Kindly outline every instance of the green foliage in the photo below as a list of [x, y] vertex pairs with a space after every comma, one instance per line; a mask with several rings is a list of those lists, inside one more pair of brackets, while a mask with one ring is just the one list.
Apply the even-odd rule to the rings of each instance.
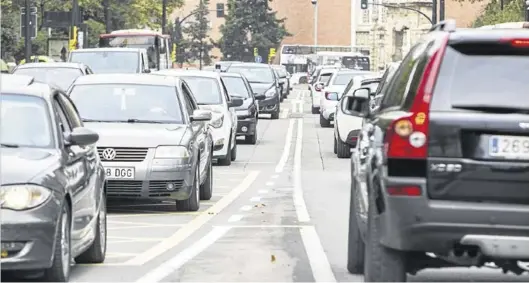
[[231, 60], [242, 60], [244, 61], [253, 60], [253, 48], [259, 48], [259, 50], [267, 50], [270, 48], [277, 48], [284, 37], [290, 35], [286, 29], [284, 23], [285, 19], [277, 19], [276, 13], [271, 10], [268, 6], [268, 0], [228, 0], [228, 12], [225, 18], [225, 24], [220, 27], [222, 37], [219, 41], [218, 44], [223, 54], [224, 58]]
[[184, 48], [187, 59], [191, 61], [200, 60], [206, 65], [211, 65], [213, 56], [210, 55], [213, 45], [209, 39], [208, 34], [211, 29], [209, 26], [210, 23], [208, 19], [209, 12], [208, 8], [209, 4], [209, 0], [201, 0], [194, 12], [194, 20], [189, 22], [182, 30], [188, 37], [186, 41], [181, 43], [185, 43]]
[[512, 0], [510, 1], [504, 0], [504, 8], [505, 9], [501, 10], [501, 6], [499, 0], [492, 0], [485, 8], [483, 13], [476, 19], [472, 25], [472, 27], [477, 27], [508, 22], [518, 22], [524, 20], [524, 1], [516, 1]]

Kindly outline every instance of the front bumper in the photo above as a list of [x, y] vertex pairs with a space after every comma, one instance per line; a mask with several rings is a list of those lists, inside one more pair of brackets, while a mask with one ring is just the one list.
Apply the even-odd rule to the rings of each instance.
[[116, 168], [134, 168], [134, 174], [133, 178], [127, 179], [112, 179], [107, 176], [107, 195], [110, 197], [125, 198], [151, 198], [184, 200], [189, 198], [192, 188], [195, 174], [194, 173], [195, 168], [191, 159], [185, 161], [181, 161], [176, 159], [154, 159], [155, 149], [151, 148], [148, 152], [144, 160], [140, 162], [112, 162], [102, 161], [105, 170]]
[[0, 262], [2, 271], [13, 270], [34, 270], [50, 268], [52, 264], [54, 247], [62, 201], [59, 195], [54, 193], [47, 202], [38, 208], [27, 211], [14, 211], [6, 209], [1, 210], [2, 215], [1, 219], [2, 257]]
[[240, 117], [238, 119], [237, 136], [246, 136], [255, 135], [256, 129], [257, 119], [254, 117], [250, 118], [246, 118]]
[[272, 97], [268, 98], [264, 100], [259, 101], [259, 113], [262, 114], [268, 114], [275, 113], [278, 111], [280, 103], [280, 98], [278, 94], [276, 94]]
[[428, 252], [444, 254], [452, 250], [456, 243], [480, 246], [483, 255], [494, 258], [529, 260], [529, 255], [527, 247], [529, 243], [529, 205], [510, 205], [504, 204], [430, 200], [424, 195], [426, 191], [426, 181], [416, 178], [390, 177], [385, 180], [386, 187], [393, 186], [413, 185], [422, 187], [423, 195], [419, 197], [402, 197], [390, 196], [386, 193], [383, 194], [386, 209], [379, 218], [382, 238], [380, 242], [389, 247], [400, 250]]

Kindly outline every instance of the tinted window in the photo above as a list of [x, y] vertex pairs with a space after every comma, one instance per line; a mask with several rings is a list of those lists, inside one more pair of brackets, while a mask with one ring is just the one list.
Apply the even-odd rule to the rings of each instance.
[[460, 46], [457, 50], [452, 47], [447, 48], [444, 59], [438, 78], [432, 100], [432, 109], [441, 109], [446, 110], [456, 106], [470, 106], [503, 107], [529, 110], [529, 101], [527, 97], [527, 78], [529, 74], [529, 57], [526, 50], [519, 52], [512, 50], [500, 50], [483, 45], [478, 47], [474, 45], [470, 46]]
[[332, 76], [332, 73], [325, 73], [321, 75], [320, 76], [318, 80], [318, 81], [323, 83], [326, 84], [327, 84]]
[[337, 74], [334, 79], [332, 83], [332, 85], [347, 85], [351, 79], [359, 75], [355, 74], [347, 73], [344, 74]]
[[183, 77], [191, 89], [196, 100], [198, 104], [205, 105], [218, 104], [222, 104], [222, 96], [219, 85], [218, 80], [214, 78], [200, 77]]
[[238, 73], [244, 75], [250, 83], [273, 83], [275, 79], [271, 69], [266, 67], [261, 67], [239, 66], [233, 66], [228, 68], [229, 72]]
[[31, 96], [11, 94], [2, 94], [0, 97], [0, 142], [6, 144], [12, 144], [20, 146], [35, 147], [50, 147], [54, 146], [54, 141], [51, 121], [47, 104], [42, 98]]
[[37, 67], [30, 68], [20, 68], [14, 71], [14, 74], [21, 75], [25, 75], [34, 77], [38, 81], [40, 81], [51, 84], [56, 85], [65, 90], [67, 90], [69, 87], [82, 73], [80, 69], [69, 68]]
[[79, 52], [71, 54], [71, 62], [82, 63], [88, 66], [96, 73], [139, 73], [138, 65], [139, 56], [137, 52], [117, 52], [106, 51], [102, 52]]
[[346, 68], [360, 70], [370, 70], [370, 62], [369, 57], [353, 56], [345, 56], [343, 57], [342, 58], [342, 63]]
[[226, 87], [229, 95], [232, 96], [237, 96], [245, 98], [250, 97], [250, 94], [249, 94], [243, 79], [239, 77], [223, 77], [223, 80]]
[[182, 123], [183, 119], [182, 114], [175, 87], [167, 86], [123, 84], [99, 84], [95, 85], [75, 85], [70, 93], [70, 97], [77, 107], [80, 115], [84, 120], [95, 120], [113, 122], [125, 122], [131, 119], [136, 119], [151, 122], [174, 123]]

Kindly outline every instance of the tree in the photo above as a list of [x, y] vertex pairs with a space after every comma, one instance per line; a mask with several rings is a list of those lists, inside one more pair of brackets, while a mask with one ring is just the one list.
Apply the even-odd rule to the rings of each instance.
[[253, 48], [258, 48], [261, 53], [264, 49], [267, 52], [269, 48], [276, 48], [285, 36], [291, 35], [286, 29], [284, 23], [285, 19], [278, 19], [276, 13], [271, 10], [268, 6], [268, 0], [228, 0], [228, 10], [225, 23], [220, 29], [222, 36], [218, 43], [225, 58], [231, 60], [240, 60], [244, 61], [253, 60]]
[[492, 0], [485, 8], [482, 14], [476, 19], [472, 25], [472, 27], [480, 27], [480, 26], [496, 24], [507, 22], [518, 22], [524, 20], [524, 7], [525, 1], [504, 0], [504, 6], [502, 11], [501, 4], [496, 0]]
[[209, 25], [210, 23], [208, 18], [209, 12], [208, 8], [209, 4], [209, 0], [201, 0], [194, 12], [194, 20], [188, 23], [188, 25], [183, 28], [183, 32], [189, 36], [186, 43], [186, 52], [190, 61], [199, 60], [207, 65], [211, 65], [213, 56], [209, 55], [213, 47], [214, 47], [211, 41], [208, 37], [208, 33], [211, 29]]

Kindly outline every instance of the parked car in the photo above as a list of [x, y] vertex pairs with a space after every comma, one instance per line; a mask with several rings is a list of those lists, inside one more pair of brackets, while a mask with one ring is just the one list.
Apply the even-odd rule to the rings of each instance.
[[257, 129], [259, 106], [257, 101], [266, 99], [264, 94], [254, 94], [250, 84], [243, 75], [236, 73], [221, 73], [222, 80], [227, 89], [228, 93], [231, 97], [237, 97], [242, 99], [244, 103], [240, 106], [234, 108], [238, 119], [237, 128], [237, 136], [244, 136], [247, 143], [252, 144], [256, 144], [258, 136]]
[[280, 100], [281, 96], [280, 87], [280, 83], [274, 73], [274, 71], [270, 65], [257, 63], [233, 63], [228, 67], [227, 72], [232, 72], [239, 73], [245, 76], [249, 82], [255, 94], [259, 95], [264, 94], [266, 98], [259, 102], [259, 114], [271, 114], [271, 119], [279, 119], [280, 109]]
[[106, 252], [106, 211], [105, 178], [103, 167], [97, 155], [95, 144], [99, 139], [98, 134], [84, 127], [75, 106], [62, 90], [53, 88], [46, 84], [38, 82], [34, 82], [28, 85], [1, 85], [0, 103], [2, 118], [0, 122], [1, 168], [1, 185], [0, 189], [2, 246], [1, 272], [9, 271], [20, 277], [32, 274], [31, 270], [43, 270], [43, 280], [51, 282], [65, 282], [69, 280], [71, 263], [74, 259], [78, 263], [104, 263]]
[[290, 91], [292, 88], [290, 82], [290, 75], [287, 71], [285, 66], [281, 65], [271, 65], [277, 72], [277, 74], [279, 78], [280, 88], [282, 96], [283, 99], [287, 97], [289, 95]]
[[320, 114], [320, 106], [322, 96], [324, 96], [324, 89], [326, 85], [330, 80], [333, 75], [338, 71], [338, 68], [325, 68], [318, 71], [319, 75], [313, 80], [313, 84], [309, 85], [309, 89], [311, 90], [311, 114]]
[[212, 139], [207, 122], [212, 118], [209, 111], [199, 110], [191, 91], [185, 82], [171, 77], [136, 74], [97, 74], [78, 78], [72, 87], [69, 94], [78, 107], [79, 112], [87, 127], [99, 133], [100, 139], [98, 144], [99, 154], [104, 166], [107, 179], [107, 192], [110, 197], [131, 198], [170, 199], [176, 201], [176, 208], [181, 211], [197, 211], [200, 206], [199, 200], [209, 200], [213, 194], [212, 165]]
[[[349, 239], [349, 272], [363, 273], [366, 282], [405, 282], [408, 274], [415, 274], [422, 269], [435, 267], [480, 266], [493, 262], [499, 269], [521, 275], [528, 270], [521, 263], [528, 260], [529, 202], [527, 164], [528, 157], [529, 102], [524, 91], [527, 71], [529, 31], [523, 29], [503, 30], [457, 29], [454, 21], [444, 21], [436, 25], [410, 49], [390, 82], [378, 108], [373, 111], [367, 106], [364, 114], [372, 128], [361, 135], [357, 150], [367, 152], [365, 164], [366, 186], [357, 186], [352, 182]], [[370, 89], [360, 88], [355, 91], [355, 96], [366, 95]]]
[[186, 70], [168, 69], [152, 73], [158, 75], [165, 75], [177, 77], [186, 81], [190, 88], [198, 104], [200, 109], [209, 110], [213, 112], [213, 116], [210, 123], [212, 130], [212, 134], [214, 141], [213, 158], [218, 159], [219, 165], [231, 166], [231, 162], [236, 160], [237, 156], [237, 145], [236, 140], [238, 124], [237, 116], [234, 108], [243, 105], [243, 99], [236, 97], [230, 97], [225, 85], [222, 81], [219, 73], [207, 71], [196, 71]]
[[369, 101], [368, 97], [364, 97], [358, 98], [354, 96], [354, 91], [359, 88], [363, 87], [367, 87], [371, 89], [370, 95], [374, 97], [376, 94], [376, 90], [380, 82], [380, 78], [367, 78], [360, 76], [352, 78], [347, 86], [341, 98], [336, 107], [336, 117], [334, 125], [334, 152], [338, 158], [348, 158], [351, 154], [351, 148], [356, 147], [357, 140], [363, 126], [364, 114], [363, 107], [369, 107]]
[[72, 50], [69, 55], [68, 62], [81, 63], [89, 66], [95, 74], [106, 73], [110, 74], [113, 73], [149, 73], [152, 71], [149, 66], [149, 61], [146, 48], [115, 48], [109, 47], [107, 48], [91, 48]]
[[16, 75], [25, 75], [33, 77], [39, 81], [55, 85], [66, 91], [79, 76], [83, 76], [93, 74], [92, 70], [86, 64], [81, 63], [52, 62], [54, 63], [29, 63], [17, 66], [12, 73]]

